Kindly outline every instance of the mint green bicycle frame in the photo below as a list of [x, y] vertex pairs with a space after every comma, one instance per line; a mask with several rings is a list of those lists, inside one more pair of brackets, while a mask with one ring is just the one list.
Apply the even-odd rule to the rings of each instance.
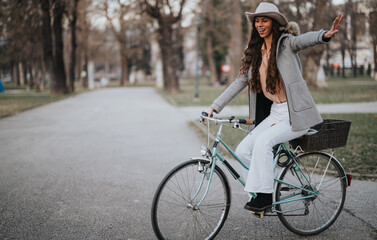
[[[292, 152], [288, 148], [284, 143], [279, 144], [278, 148], [274, 156], [274, 171], [276, 170], [276, 166], [278, 162], [281, 152], [289, 153], [288, 157], [292, 159], [295, 164], [292, 170], [302, 186], [297, 186], [283, 181], [276, 178], [274, 178], [274, 181], [282, 183], [294, 188], [307, 192], [307, 196], [296, 197], [302, 193], [291, 194], [285, 197], [277, 202], [273, 202], [272, 206], [315, 197], [319, 192], [310, 190], [315, 189], [305, 175]], [[221, 124], [215, 139], [213, 148], [212, 153], [212, 161], [210, 165], [211, 169], [209, 173], [209, 178], [207, 186], [204, 194], [202, 198], [195, 207], [197, 209], [207, 196], [217, 161], [220, 160], [225, 166], [235, 179], [239, 181], [245, 187], [245, 181], [237, 172], [227, 161], [218, 150], [219, 144], [223, 145], [226, 149], [241, 166], [246, 169], [249, 170], [249, 169], [238, 157], [234, 152], [221, 138], [222, 130], [223, 125]], [[202, 189], [204, 180], [207, 174], [203, 174], [203, 177], [197, 191], [192, 198], [191, 202], [193, 201]], [[256, 193], [251, 193], [253, 197], [256, 197]], [[308, 189], [304, 187], [305, 185], [311, 187]], [[300, 172], [302, 177], [304, 178], [300, 177]], [[205, 171], [209, 170], [207, 168]]]

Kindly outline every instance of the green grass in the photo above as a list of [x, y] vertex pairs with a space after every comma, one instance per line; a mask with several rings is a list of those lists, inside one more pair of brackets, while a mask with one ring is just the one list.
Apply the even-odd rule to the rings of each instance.
[[[332, 119], [343, 119], [352, 121], [351, 127], [346, 147], [339, 148], [335, 149], [334, 155], [341, 163], [347, 172], [356, 173], [363, 175], [368, 174], [377, 174], [377, 115], [373, 114], [322, 114], [323, 118]], [[235, 150], [240, 141], [244, 138], [246, 133], [242, 131], [234, 129], [229, 125], [223, 129], [223, 140], [234, 150]], [[212, 124], [210, 127], [210, 131], [213, 135], [218, 131], [218, 126]], [[200, 131], [200, 135], [203, 141], [206, 142], [206, 136]]]
[[[213, 86], [209, 85], [207, 81], [201, 79], [199, 86], [199, 98], [195, 99], [195, 88], [194, 83], [188, 82], [181, 84], [180, 87], [181, 92], [177, 94], [169, 94], [161, 90], [157, 91], [169, 102], [174, 105], [181, 106], [207, 106], [211, 105], [214, 100], [226, 89], [226, 86]], [[248, 95], [246, 90], [245, 90], [233, 99], [228, 105], [243, 105], [247, 104], [248, 100]]]
[[[321, 89], [309, 89], [314, 99], [317, 104], [343, 103], [344, 102], [366, 102], [377, 101], [377, 81], [375, 81], [371, 78], [348, 78], [344, 79], [340, 78], [333, 78], [327, 81], [328, 87]], [[194, 100], [195, 92], [195, 87], [193, 82], [181, 84], [181, 92], [177, 94], [168, 94], [161, 90], [159, 90], [160, 94], [171, 103], [178, 106], [209, 106], [226, 88], [226, 86], [209, 86], [208, 81], [201, 79], [199, 87], [199, 98]], [[246, 89], [231, 101], [228, 105], [247, 105], [248, 99], [247, 89]]]
[[328, 81], [328, 87], [321, 89], [311, 89], [310, 91], [316, 103], [326, 104], [331, 103], [358, 102], [366, 102], [377, 101], [377, 82], [370, 78], [349, 78], [345, 79], [339, 78], [335, 78]]
[[27, 92], [26, 90], [19, 89], [15, 90], [8, 90], [4, 93], [0, 93], [0, 118], [13, 115], [22, 111], [29, 109], [49, 103], [55, 101], [56, 101], [64, 98], [68, 96], [53, 97], [49, 96], [48, 92], [37, 93], [33, 92]]
[[11, 82], [7, 82], [5, 85], [5, 91], [2, 93], [0, 93], [0, 118], [11, 116], [20, 112], [36, 107], [52, 102], [60, 100], [77, 94], [87, 90], [80, 90], [76, 85], [76, 91], [72, 94], [61, 96], [50, 96], [50, 91], [47, 84], [45, 91], [40, 92], [36, 92], [34, 89], [28, 90], [26, 85], [21, 87], [22, 86], [13, 86]]
[[343, 119], [352, 121], [349, 135], [346, 147], [338, 148], [335, 153], [337, 157], [341, 162], [346, 170], [347, 171], [362, 174], [377, 174], [377, 115], [373, 114], [322, 114], [323, 118]]

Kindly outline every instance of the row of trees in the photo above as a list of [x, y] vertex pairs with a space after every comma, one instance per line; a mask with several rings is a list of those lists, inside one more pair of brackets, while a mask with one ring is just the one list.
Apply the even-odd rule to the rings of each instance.
[[[357, 65], [358, 67], [357, 59], [357, 55], [358, 43], [362, 40], [369, 36], [373, 50], [375, 72], [377, 72], [377, 53], [376, 49], [377, 45], [377, 28], [375, 27], [377, 23], [377, 1], [370, 0], [362, 1], [358, 1], [346, 0], [346, 2], [338, 9], [344, 13], [346, 21], [342, 26], [341, 31], [340, 37], [337, 39], [340, 45], [339, 49], [342, 55], [342, 63], [343, 69], [342, 74], [345, 78], [345, 58], [346, 52], [348, 52], [351, 60], [352, 70], [353, 76], [358, 76]], [[366, 27], [367, 23], [369, 26], [369, 31], [368, 33]], [[364, 8], [364, 11], [359, 11], [360, 8]]]
[[[0, 7], [0, 20], [1, 36], [0, 40], [1, 44], [0, 53], [1, 79], [5, 78], [3, 73], [7, 70], [11, 72], [12, 78], [17, 84], [24, 85], [27, 80], [30, 88], [34, 88], [38, 91], [43, 90], [47, 75], [50, 79], [51, 95], [61, 95], [74, 91], [74, 86], [76, 59], [76, 51], [78, 44], [76, 37], [76, 28], [78, 20], [78, 6], [79, 0], [66, 1], [62, 0], [54, 1], [45, 0], [15, 1], [8, 1], [2, 0]], [[71, 35], [71, 40], [70, 44], [71, 50], [69, 62], [69, 82], [67, 76], [66, 67], [64, 63], [64, 54], [68, 48], [64, 48], [63, 32], [70, 29]], [[82, 31], [81, 39], [85, 39], [85, 31]], [[80, 25], [85, 27], [85, 22]], [[64, 27], [65, 23], [69, 27]], [[86, 19], [80, 19], [82, 22]]]
[[[220, 66], [228, 61], [231, 68], [230, 79], [234, 79], [238, 73], [242, 56], [250, 33], [250, 25], [244, 16], [245, 11], [255, 12], [258, 2], [251, 0], [199, 0], [194, 4], [185, 0], [99, 0], [94, 2], [87, 0], [1, 0], [0, 9], [0, 27], [1, 31], [0, 42], [0, 78], [3, 79], [3, 73], [10, 72], [16, 84], [27, 84], [38, 91], [43, 90], [47, 75], [49, 79], [51, 95], [60, 95], [75, 91], [75, 82], [78, 81], [80, 87], [87, 87], [87, 75], [80, 73], [88, 71], [88, 61], [100, 61], [107, 72], [114, 65], [120, 66], [121, 70], [120, 86], [128, 86], [130, 69], [140, 68], [147, 72], [151, 72], [151, 39], [156, 38], [160, 49], [163, 68], [164, 90], [173, 93], [179, 92], [179, 76], [183, 68], [183, 51], [184, 33], [188, 30], [182, 27], [182, 20], [187, 15], [193, 14], [200, 17], [200, 51], [204, 66], [210, 72], [211, 82], [219, 82]], [[301, 53], [304, 77], [310, 85], [317, 86], [316, 77], [322, 55], [327, 52], [328, 59], [334, 48], [340, 49], [343, 59], [348, 51], [356, 75], [356, 52], [360, 36], [365, 36], [365, 21], [371, 26], [377, 26], [377, 2], [372, 0], [345, 0], [345, 4], [334, 6], [331, 0], [278, 0], [270, 2], [276, 3], [289, 20], [298, 22], [302, 32], [330, 28], [333, 20], [340, 10], [346, 17], [340, 33], [329, 45], [316, 46]], [[376, 55], [377, 37], [376, 28], [370, 27], [368, 32], [374, 47], [375, 67], [377, 64]], [[106, 19], [105, 28], [96, 28], [94, 20], [101, 17]], [[367, 11], [361, 12], [358, 5], [362, 4]], [[191, 24], [198, 24], [195, 20]], [[189, 5], [200, 6], [195, 8]]]
[[[163, 58], [164, 85], [166, 90], [176, 93], [179, 89], [176, 68], [177, 64], [175, 56], [176, 49], [182, 49], [182, 39], [179, 29], [183, 8], [185, 1], [176, 2], [162, 1], [141, 1], [132, 0], [126, 1], [116, 0], [110, 1], [104, 0], [93, 2], [86, 0], [39, 0], [19, 1], [2, 0], [0, 7], [1, 46], [0, 51], [1, 58], [0, 63], [1, 79], [4, 79], [4, 72], [9, 71], [15, 84], [21, 85], [28, 84], [30, 88], [34, 87], [38, 91], [43, 90], [46, 75], [50, 80], [51, 95], [61, 95], [74, 91], [75, 79], [80, 78], [80, 87], [87, 87], [87, 75], [81, 75], [82, 70], [87, 73], [89, 58], [95, 59], [101, 53], [106, 56], [106, 51], [111, 51], [110, 46], [106, 46], [107, 41], [117, 42], [118, 46], [111, 46], [119, 52], [120, 65], [122, 70], [120, 82], [121, 86], [127, 86], [129, 79], [129, 68], [133, 66], [140, 67], [148, 70], [150, 54], [150, 38], [153, 27], [157, 30], [159, 43]], [[90, 24], [92, 19], [100, 16], [105, 16], [107, 21], [105, 30], [94, 29]], [[180, 46], [176, 46], [175, 39], [180, 40]], [[153, 23], [153, 19], [157, 21], [157, 26]], [[109, 28], [112, 35], [109, 37]], [[80, 56], [77, 62], [76, 57]]]
[[[326, 59], [326, 69], [331, 69], [329, 60], [333, 52], [340, 50], [342, 57], [343, 77], [345, 77], [345, 58], [347, 51], [350, 57], [354, 76], [357, 76], [357, 70], [356, 53], [360, 42], [369, 36], [373, 47], [374, 65], [377, 66], [377, 55], [376, 48], [377, 28], [373, 27], [377, 25], [377, 1], [371, 0], [345, 0], [344, 4], [337, 5], [333, 5], [332, 0], [278, 0], [274, 1], [269, 1], [278, 5], [281, 12], [284, 13], [288, 20], [297, 22], [302, 33], [323, 29], [329, 29], [338, 13], [341, 12], [344, 16], [344, 20], [341, 26], [340, 34], [333, 39], [329, 45], [320, 45], [300, 52], [303, 69], [304, 79], [312, 86], [318, 86], [317, 75], [320, 65], [321, 58], [325, 53]], [[204, 59], [211, 73], [211, 81], [217, 81], [219, 72], [219, 65], [223, 63], [225, 56], [230, 56], [229, 60], [231, 67], [230, 79], [234, 79], [238, 72], [241, 57], [249, 36], [250, 26], [243, 14], [246, 11], [254, 12], [258, 3], [255, 1], [230, 1], [208, 0], [201, 2], [202, 15], [204, 20], [203, 24], [202, 45], [202, 52]], [[369, 23], [369, 33], [366, 27]]]

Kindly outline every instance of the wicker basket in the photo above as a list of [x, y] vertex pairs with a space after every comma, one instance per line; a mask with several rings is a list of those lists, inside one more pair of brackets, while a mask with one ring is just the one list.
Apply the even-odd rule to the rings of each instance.
[[315, 151], [332, 148], [336, 148], [341, 147], [346, 145], [349, 131], [351, 123], [351, 121], [331, 119], [324, 119], [324, 122], [314, 127], [318, 132], [314, 134], [309, 136], [305, 135], [299, 138], [290, 141], [291, 147], [295, 148], [299, 146], [305, 151]]

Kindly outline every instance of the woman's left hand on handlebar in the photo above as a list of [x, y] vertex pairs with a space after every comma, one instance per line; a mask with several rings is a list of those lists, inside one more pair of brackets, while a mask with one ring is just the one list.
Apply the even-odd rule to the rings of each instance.
[[206, 112], [208, 115], [208, 117], [212, 117], [214, 112], [216, 111], [214, 109], [210, 107]]

